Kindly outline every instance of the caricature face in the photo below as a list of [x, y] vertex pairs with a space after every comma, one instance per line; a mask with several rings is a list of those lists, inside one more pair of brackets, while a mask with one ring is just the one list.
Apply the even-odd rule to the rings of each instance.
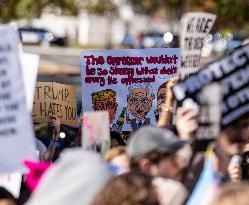
[[154, 97], [150, 95], [149, 90], [148, 88], [136, 88], [132, 90], [128, 97], [127, 102], [128, 100], [127, 110], [136, 118], [140, 120], [144, 120], [145, 119], [147, 114], [150, 110], [152, 106], [152, 102], [154, 98]]
[[115, 118], [116, 113], [117, 109], [117, 104], [114, 98], [108, 98], [110, 99], [101, 100], [97, 100], [94, 105], [93, 108], [96, 111], [107, 111], [109, 112], [109, 116], [110, 122], [111, 124], [112, 122]]
[[158, 90], [157, 97], [157, 107], [160, 111], [160, 109], [165, 102], [165, 98], [166, 96], [165, 91], [166, 93], [166, 88], [162, 87]]

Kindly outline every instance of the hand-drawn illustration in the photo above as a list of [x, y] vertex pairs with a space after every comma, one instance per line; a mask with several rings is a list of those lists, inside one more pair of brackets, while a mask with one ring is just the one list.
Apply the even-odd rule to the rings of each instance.
[[118, 104], [117, 103], [117, 98], [116, 93], [114, 90], [110, 89], [107, 89], [96, 92], [94, 92], [91, 94], [92, 98], [92, 107], [94, 111], [108, 111], [109, 113], [110, 127], [111, 131], [118, 131], [118, 126], [114, 123], [113, 122], [115, 118], [116, 113]]
[[117, 125], [118, 131], [122, 131], [122, 129], [124, 124], [125, 114], [127, 110], [127, 109], [125, 106], [122, 110], [122, 111], [117, 120], [116, 125]]
[[158, 121], [160, 114], [162, 110], [162, 106], [164, 105], [166, 97], [166, 88], [167, 82], [165, 82], [159, 86], [157, 93], [157, 108], [154, 112], [155, 117], [157, 121]]
[[[129, 93], [127, 97], [127, 110], [126, 119], [127, 123], [131, 125], [132, 130], [134, 131], [139, 127], [143, 125], [147, 125], [150, 124], [150, 118], [147, 118], [147, 115], [151, 109], [152, 105], [152, 103], [155, 97], [152, 90], [151, 86], [148, 84], [134, 84], [128, 87], [128, 89]], [[130, 114], [135, 118], [131, 119], [130, 120], [129, 114]]]

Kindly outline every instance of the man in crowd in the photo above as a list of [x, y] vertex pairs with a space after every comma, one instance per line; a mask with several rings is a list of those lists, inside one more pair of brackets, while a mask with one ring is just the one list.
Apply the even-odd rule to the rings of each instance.
[[166, 178], [170, 178], [176, 180], [180, 180], [182, 176], [181, 175], [184, 165], [181, 160], [179, 154], [178, 156], [178, 151], [186, 145], [186, 141], [180, 140], [174, 133], [169, 130], [160, 128], [156, 128], [151, 126], [145, 126], [136, 131], [133, 136], [129, 139], [127, 147], [127, 151], [131, 161], [131, 169], [137, 169], [145, 173], [154, 177], [158, 176]]
[[[155, 97], [149, 84], [132, 84], [128, 89], [129, 93], [127, 97], [127, 114], [126, 119], [127, 123], [131, 125], [132, 130], [134, 131], [139, 127], [143, 125], [147, 125], [150, 124], [150, 118], [147, 117], [147, 115], [151, 109], [152, 105], [152, 103]], [[131, 119], [130, 118], [129, 113], [133, 117], [135, 118]]]

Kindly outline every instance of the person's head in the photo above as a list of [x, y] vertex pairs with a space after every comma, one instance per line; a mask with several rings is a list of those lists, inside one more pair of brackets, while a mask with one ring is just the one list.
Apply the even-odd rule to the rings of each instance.
[[124, 146], [118, 146], [114, 148], [113, 148], [109, 151], [108, 151], [104, 157], [104, 160], [109, 163], [114, 164], [112, 165], [118, 166], [129, 169], [129, 159], [126, 150]]
[[0, 187], [0, 205], [16, 205], [18, 204], [16, 199], [15, 198], [9, 191], [2, 187]]
[[111, 148], [113, 148], [119, 146], [124, 146], [125, 144], [125, 142], [121, 136], [119, 132], [112, 131], [110, 132], [111, 134]]
[[227, 185], [221, 189], [216, 197], [211, 204], [212, 205], [248, 205], [249, 203], [249, 184], [247, 183], [234, 183]]
[[113, 178], [107, 183], [100, 193], [97, 194], [91, 205], [147, 205], [158, 205], [157, 195], [153, 186], [152, 185], [152, 179], [150, 176], [137, 172], [131, 172], [124, 174], [120, 175]]
[[69, 149], [62, 152], [59, 159], [55, 162], [52, 168], [45, 172], [44, 176], [39, 183], [37, 188], [31, 197], [27, 204], [28, 205], [66, 205], [70, 204], [75, 205], [89, 205], [94, 197], [95, 194], [98, 193], [105, 184], [112, 176], [111, 172], [103, 161], [100, 155], [96, 153], [88, 151], [85, 151], [79, 148], [75, 148], [73, 149]]
[[141, 128], [132, 135], [128, 142], [127, 151], [131, 161], [131, 169], [138, 169], [143, 172], [152, 176], [159, 176], [167, 178], [171, 178], [179, 181], [182, 173], [183, 165], [177, 153], [186, 143], [185, 141], [181, 141], [174, 133], [169, 130], [165, 129], [147, 126]]
[[127, 97], [127, 103], [128, 103], [127, 107], [127, 111], [131, 113], [134, 117], [140, 120], [144, 120], [146, 117], [146, 116], [151, 109], [152, 105], [152, 103], [155, 97], [152, 91], [152, 89], [150, 85], [148, 84], [132, 84], [128, 89], [129, 93]]
[[162, 107], [165, 102], [166, 94], [166, 88], [167, 82], [164, 82], [163, 85], [162, 83], [158, 89], [157, 94], [157, 109], [160, 111]]
[[122, 139], [125, 141], [126, 144], [129, 138], [130, 132], [128, 131], [122, 131], [121, 134]]
[[115, 90], [107, 89], [106, 90], [102, 90], [98, 92], [94, 92], [91, 94], [92, 98], [92, 103], [94, 111], [108, 111], [109, 113], [110, 124], [115, 118], [115, 117], [117, 109], [117, 99]]
[[243, 152], [246, 146], [249, 142], [249, 115], [247, 115], [245, 116], [240, 118], [231, 124], [221, 130], [220, 134], [218, 138], [219, 143], [226, 154], [230, 155], [239, 154]]

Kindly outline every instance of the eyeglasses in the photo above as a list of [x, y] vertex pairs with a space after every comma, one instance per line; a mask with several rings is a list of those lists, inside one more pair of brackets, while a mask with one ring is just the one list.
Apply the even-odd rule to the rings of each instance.
[[137, 105], [141, 103], [142, 104], [147, 104], [151, 101], [150, 100], [149, 98], [143, 98], [141, 99], [132, 97], [128, 99], [128, 103], [132, 104], [136, 104]]

